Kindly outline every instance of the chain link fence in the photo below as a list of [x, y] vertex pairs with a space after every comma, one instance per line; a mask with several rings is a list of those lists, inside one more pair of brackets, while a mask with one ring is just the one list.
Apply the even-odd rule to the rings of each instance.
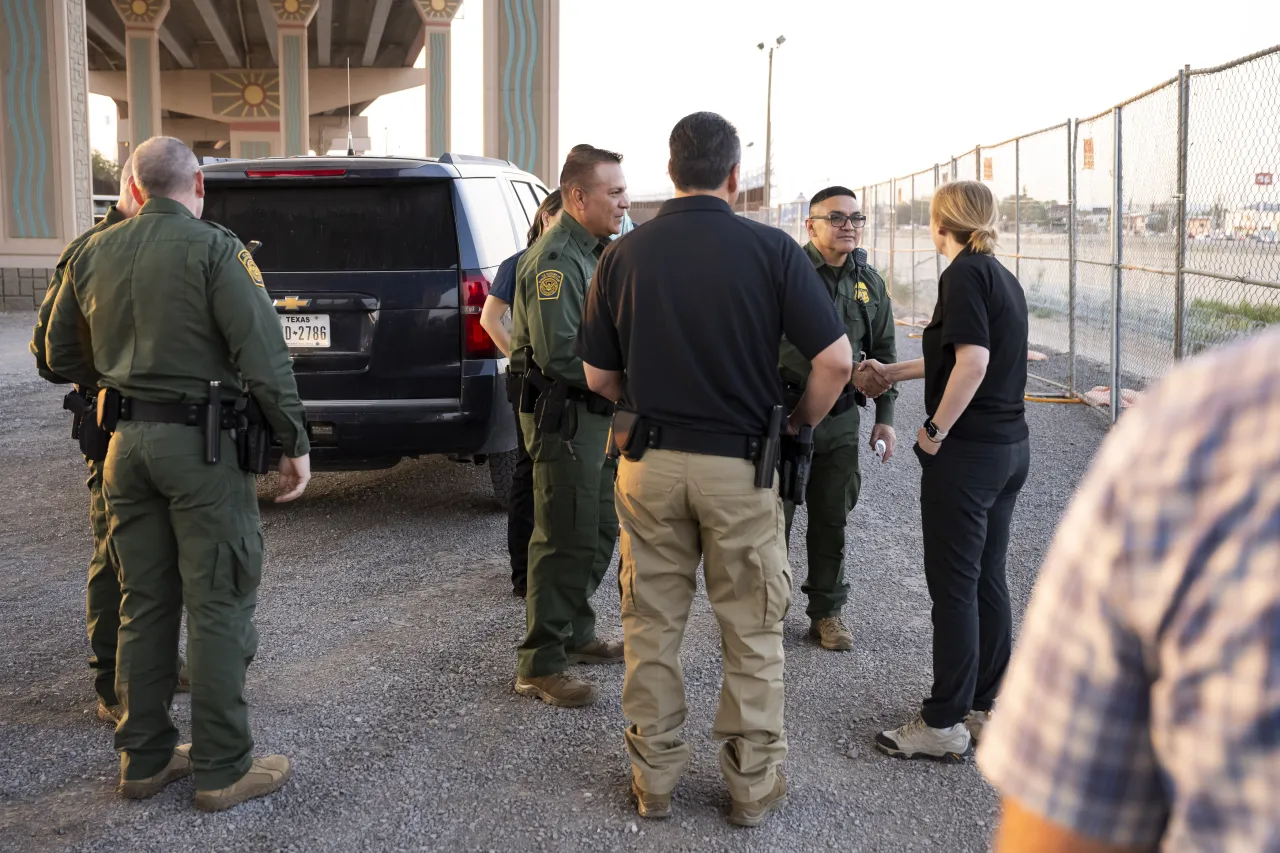
[[[1031, 376], [1038, 382], [1108, 409], [1113, 421], [1130, 391], [1142, 391], [1180, 359], [1280, 323], [1280, 87], [1279, 45], [1216, 68], [1180, 71], [1176, 76], [1106, 111], [954, 156], [913, 174], [860, 188], [866, 224], [861, 243], [888, 284], [900, 322], [926, 324], [936, 301], [938, 279], [947, 262], [933, 250], [929, 229], [929, 205], [936, 187], [953, 180], [979, 180], [990, 186], [1000, 205], [998, 257], [1023, 283], [1030, 314]], [[804, 242], [807, 204], [798, 202], [746, 215], [777, 226]]]

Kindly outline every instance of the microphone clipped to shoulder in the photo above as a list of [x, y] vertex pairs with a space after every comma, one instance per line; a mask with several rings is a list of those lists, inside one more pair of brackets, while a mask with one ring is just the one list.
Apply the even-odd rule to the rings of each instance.
[[853, 255], [854, 262], [859, 272], [867, 266], [868, 251], [860, 246], [854, 250]]

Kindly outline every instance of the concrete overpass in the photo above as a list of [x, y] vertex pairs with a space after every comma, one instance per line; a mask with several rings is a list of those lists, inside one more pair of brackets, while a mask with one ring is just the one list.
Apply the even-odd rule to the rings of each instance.
[[[450, 27], [464, 0], [0, 0], [0, 275], [4, 309], [38, 306], [52, 267], [66, 242], [93, 223], [87, 97], [90, 92], [114, 98], [118, 111], [118, 160], [153, 134], [181, 137], [202, 156], [239, 157], [283, 156], [347, 148], [347, 109], [357, 114], [382, 95], [425, 84], [426, 154], [435, 157], [451, 148]], [[484, 154], [508, 159], [554, 186], [559, 169], [558, 126], [559, 0], [468, 0], [484, 6]], [[358, 152], [368, 149], [367, 123], [358, 114], [351, 124]], [[425, 49], [426, 70], [412, 67]]]

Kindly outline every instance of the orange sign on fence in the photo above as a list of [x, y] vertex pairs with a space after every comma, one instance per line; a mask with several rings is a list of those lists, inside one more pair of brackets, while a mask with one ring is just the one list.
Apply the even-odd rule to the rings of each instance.
[[989, 157], [983, 158], [983, 180], [989, 181], [993, 180], [993, 158]]
[[1085, 170], [1094, 170], [1094, 140], [1090, 138], [1083, 139], [1083, 163], [1082, 168]]

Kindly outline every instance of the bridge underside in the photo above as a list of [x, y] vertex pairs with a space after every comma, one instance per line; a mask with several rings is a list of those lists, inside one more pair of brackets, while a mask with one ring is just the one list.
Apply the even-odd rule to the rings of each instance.
[[[118, 161], [152, 135], [183, 138], [201, 156], [254, 157], [318, 153], [346, 147], [349, 108], [357, 152], [369, 150], [367, 122], [358, 114], [381, 95], [424, 85], [428, 157], [451, 150], [450, 27], [464, 0], [0, 0], [0, 175], [0, 308], [29, 308], [40, 301], [51, 268], [66, 242], [93, 223], [87, 98], [90, 93], [112, 97], [118, 109]], [[472, 0], [484, 17], [484, 154], [508, 159], [554, 186], [558, 173], [558, 74], [559, 0]], [[425, 68], [413, 67], [425, 51]]]

